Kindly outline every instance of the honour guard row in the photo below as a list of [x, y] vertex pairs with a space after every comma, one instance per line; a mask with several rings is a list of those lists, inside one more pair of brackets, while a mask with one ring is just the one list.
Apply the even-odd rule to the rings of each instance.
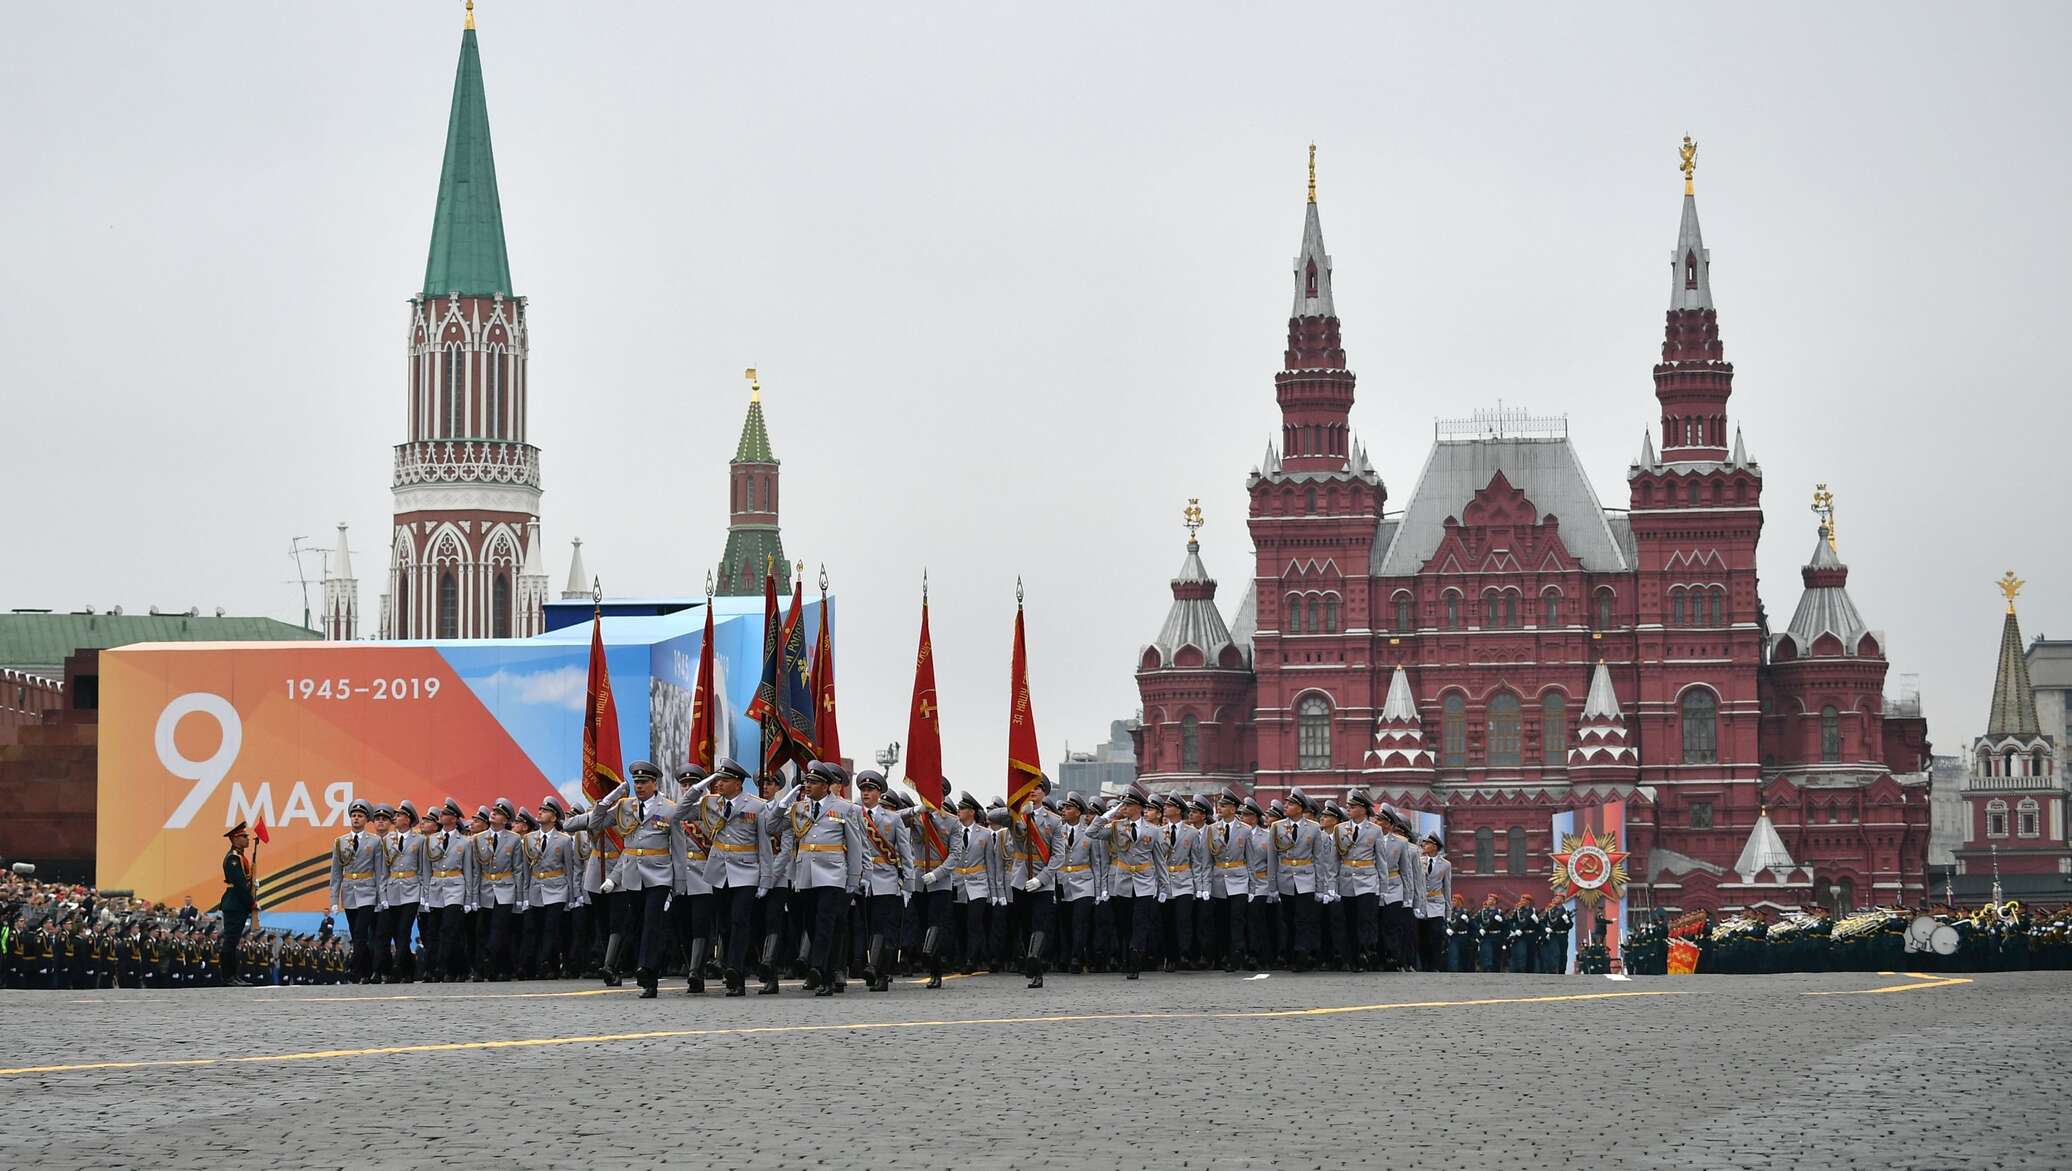
[[694, 994], [716, 979], [730, 996], [777, 993], [781, 974], [797, 973], [818, 996], [844, 992], [853, 972], [872, 990], [888, 990], [894, 974], [923, 975], [937, 988], [946, 974], [1018, 969], [1037, 988], [1048, 971], [1140, 973], [1192, 969], [1484, 970], [1553, 971], [1566, 964], [1566, 912], [1464, 916], [1438, 833], [1414, 837], [1407, 817], [1356, 788], [1340, 802], [1295, 792], [1265, 804], [1239, 793], [1155, 798], [1138, 785], [1111, 801], [1074, 794], [1055, 799], [1045, 779], [1020, 810], [963, 793], [937, 806], [889, 787], [880, 774], [815, 761], [787, 784], [722, 759], [710, 774], [691, 766], [668, 778], [648, 761], [633, 762], [625, 782], [587, 809], [548, 796], [535, 811], [501, 799], [469, 815], [451, 798], [426, 808], [355, 802], [331, 855], [330, 902], [348, 922], [354, 980], [481, 980], [591, 974], [615, 986], [629, 973], [650, 998], [666, 972], [681, 971]]

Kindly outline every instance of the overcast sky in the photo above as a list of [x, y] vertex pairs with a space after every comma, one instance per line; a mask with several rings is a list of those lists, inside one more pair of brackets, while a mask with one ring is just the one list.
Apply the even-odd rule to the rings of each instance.
[[[1319, 143], [1322, 214], [1350, 361], [1362, 377], [1352, 420], [1401, 508], [1442, 417], [1503, 403], [1563, 413], [1604, 504], [1624, 505], [1624, 474], [1649, 423], [1680, 193], [1674, 145], [1689, 131], [1724, 343], [1738, 375], [1730, 412], [1766, 476], [1761, 590], [1774, 626], [1789, 620], [1813, 537], [1812, 484], [1831, 484], [1855, 602], [1887, 637], [1894, 676], [1918, 674], [1937, 748], [1957, 751], [1984, 723], [2001, 610], [1992, 580], [2016, 568], [2026, 633], [2072, 634], [2065, 514], [2068, 12], [2063, 6], [1456, 6], [480, 4], [479, 31], [513, 277], [533, 323], [531, 440], [543, 450], [549, 571], [558, 593], [572, 535], [613, 594], [694, 594], [724, 545], [727, 466], [747, 403], [741, 368], [761, 366], [772, 441], [783, 463], [786, 550], [830, 571], [840, 598], [844, 741], [854, 756], [905, 734], [922, 565], [931, 572], [947, 773], [983, 792], [1003, 787], [1014, 577], [1027, 579], [1034, 706], [1048, 762], [1135, 712], [1134, 658], [1168, 609], [1186, 497], [1202, 497], [1204, 554], [1230, 615], [1251, 571], [1244, 478], [1278, 428], [1273, 394], [1301, 225], [1304, 148]], [[403, 435], [405, 301], [421, 284], [460, 30], [460, 3], [49, 5], [13, 9], [0, 50], [1, 393], [0, 606], [198, 607], [299, 618], [288, 541], [351, 523], [365, 615], [376, 613], [389, 533], [391, 448]]]

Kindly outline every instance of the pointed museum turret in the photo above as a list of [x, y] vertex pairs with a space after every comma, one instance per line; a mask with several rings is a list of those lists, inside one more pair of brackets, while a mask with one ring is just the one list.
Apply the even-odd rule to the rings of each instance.
[[774, 570], [780, 595], [790, 589], [791, 569], [783, 548], [779, 520], [779, 461], [774, 455], [764, 416], [757, 371], [751, 368], [744, 373], [751, 384], [751, 396], [735, 454], [729, 465], [730, 493], [729, 525], [726, 545], [718, 567], [717, 590], [720, 595], [744, 596], [763, 593], [766, 574]]
[[1595, 666], [1584, 706], [1568, 756], [1571, 782], [1577, 785], [1631, 782], [1636, 774], [1638, 759], [1606, 662], [1601, 658]]
[[1183, 513], [1189, 536], [1182, 564], [1170, 583], [1172, 602], [1155, 640], [1140, 649], [1137, 680], [1145, 714], [1138, 742], [1140, 777], [1148, 782], [1185, 780], [1194, 791], [1206, 780], [1228, 784], [1248, 780], [1238, 755], [1241, 729], [1251, 716], [1244, 698], [1251, 679], [1249, 647], [1231, 632], [1216, 604], [1217, 583], [1201, 560], [1198, 533], [1204, 522], [1198, 500], [1191, 499]]
[[1403, 667], [1399, 665], [1394, 668], [1382, 712], [1377, 720], [1373, 747], [1366, 754], [1366, 770], [1378, 774], [1376, 781], [1386, 788], [1401, 785], [1429, 785], [1435, 777], [1434, 759], [1423, 738], [1423, 727], [1407, 675]]

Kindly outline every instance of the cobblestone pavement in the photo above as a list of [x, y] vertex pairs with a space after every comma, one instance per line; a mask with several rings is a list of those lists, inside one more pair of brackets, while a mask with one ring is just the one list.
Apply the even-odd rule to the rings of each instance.
[[[1277, 975], [1254, 979], [1206, 974], [1054, 977], [1037, 993], [1007, 975], [814, 1000], [792, 986], [780, 998], [686, 999], [679, 983], [655, 1002], [575, 984], [0, 994], [0, 1166], [54, 1171], [77, 1167], [476, 1167], [708, 1165], [725, 1168], [1143, 1168], [1413, 1166], [1474, 1167], [1979, 1168], [2072, 1166], [2072, 1125], [2061, 1106], [2072, 1087], [2072, 974], [1984, 974], [1967, 981], [1852, 974], [1632, 979], [1484, 976]], [[1392, 1154], [1376, 1137], [1382, 1119], [1406, 1147]]]

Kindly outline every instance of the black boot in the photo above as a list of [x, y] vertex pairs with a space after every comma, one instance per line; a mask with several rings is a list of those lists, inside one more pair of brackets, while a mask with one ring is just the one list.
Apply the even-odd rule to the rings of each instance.
[[614, 933], [608, 938], [602, 975], [604, 986], [609, 987], [620, 987], [623, 981], [616, 971], [618, 957], [623, 945], [623, 938], [621, 934]]
[[758, 995], [771, 995], [778, 994], [780, 990], [777, 972], [774, 967], [766, 967], [762, 968], [762, 981], [758, 991]]
[[730, 997], [738, 997], [746, 995], [744, 976], [737, 971], [729, 969], [724, 972], [725, 996]]
[[831, 968], [820, 972], [818, 989], [815, 993], [815, 997], [831, 997], [836, 991], [834, 974]]
[[705, 991], [703, 966], [706, 952], [709, 946], [708, 939], [701, 938], [694, 941], [691, 946], [686, 969], [687, 975], [687, 993], [693, 995], [701, 994]]
[[646, 999], [655, 998], [658, 994], [658, 973], [649, 969], [642, 968], [636, 970], [636, 978], [642, 990], [638, 998]]

